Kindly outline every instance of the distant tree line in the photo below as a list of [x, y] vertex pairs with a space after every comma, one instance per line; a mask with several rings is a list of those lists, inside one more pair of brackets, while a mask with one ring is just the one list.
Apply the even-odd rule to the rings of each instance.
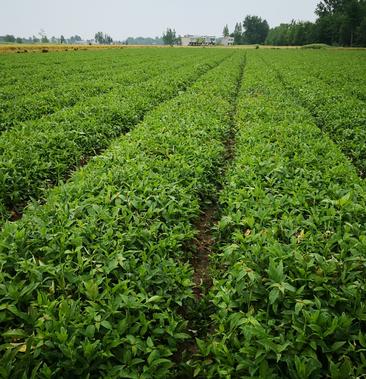
[[280, 45], [304, 45], [314, 43], [323, 43], [331, 45], [346, 46], [366, 46], [366, 0], [323, 0], [318, 3], [315, 12], [317, 18], [315, 22], [294, 21], [270, 29], [266, 20], [264, 20], [257, 16], [247, 16], [244, 21], [236, 24], [233, 33], [230, 34], [227, 24], [224, 28], [223, 35], [234, 37], [234, 44], [257, 44]]
[[[33, 35], [33, 36], [28, 38], [16, 37], [14, 35], [10, 35], [0, 36], [0, 43], [26, 43], [28, 44], [39, 43], [68, 44], [75, 44], [83, 41], [82, 36], [76, 35], [66, 38], [62, 35], [59, 38], [54, 36], [50, 38], [48, 38], [44, 30], [42, 28], [38, 35], [38, 37]], [[101, 32], [97, 32], [95, 35], [95, 42], [99, 44], [106, 44], [108, 45], [113, 43], [113, 40], [111, 36], [105, 33]], [[90, 40], [86, 42], [91, 42]]]
[[164, 43], [162, 37], [157, 37], [153, 38], [147, 37], [135, 37], [137, 38], [131, 37], [129, 37], [123, 42], [127, 45], [163, 45]]
[[0, 42], [7, 43], [23, 43], [25, 39], [20, 37], [15, 37], [14, 35], [10, 35], [8, 34], [4, 36], [0, 36]]
[[318, 18], [315, 24], [315, 28], [320, 42], [331, 44], [336, 44], [344, 46], [350, 46], [359, 45], [366, 46], [366, 0], [324, 0], [318, 4], [316, 11]]
[[14, 43], [23, 44], [45, 43], [60, 44], [58, 43], [73, 44], [83, 40], [81, 37], [77, 35], [66, 38], [61, 34], [60, 38], [53, 36], [49, 38], [44, 34], [40, 34], [38, 37], [33, 35], [34, 36], [26, 38], [22, 37], [17, 37], [8, 34], [4, 36], [0, 36], [0, 43]]
[[310, 22], [293, 21], [288, 24], [281, 24], [280, 26], [270, 29], [267, 37], [265, 43], [269, 45], [282, 46], [300, 46], [320, 42], [318, 38], [316, 29], [314, 23]]
[[234, 32], [230, 34], [227, 24], [224, 28], [223, 33], [224, 37], [230, 36], [234, 38], [234, 45], [257, 44], [263, 44], [265, 41], [270, 29], [267, 21], [257, 16], [246, 16], [243, 22], [236, 23], [234, 30]]
[[97, 32], [95, 35], [95, 40], [98, 44], [102, 44], [109, 45], [113, 43], [113, 41], [112, 37], [105, 33], [101, 32]]
[[312, 43], [325, 43], [330, 45], [349, 46], [366, 46], [366, 0], [323, 0], [318, 5], [315, 12], [318, 17], [315, 23], [307, 22], [296, 22], [294, 21], [289, 24], [282, 24], [275, 28], [271, 29], [266, 40], [266, 44], [277, 45], [302, 45]]

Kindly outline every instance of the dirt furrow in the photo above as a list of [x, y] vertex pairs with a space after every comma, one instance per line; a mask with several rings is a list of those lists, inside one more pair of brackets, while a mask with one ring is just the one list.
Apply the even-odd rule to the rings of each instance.
[[[229, 129], [224, 141], [225, 151], [222, 157], [222, 165], [218, 167], [217, 174], [214, 185], [215, 190], [209, 198], [205, 197], [202, 200], [203, 206], [201, 210], [201, 215], [195, 225], [197, 232], [196, 238], [192, 241], [193, 247], [190, 248], [193, 252], [190, 262], [194, 272], [193, 277], [194, 284], [193, 291], [196, 299], [186, 309], [182, 309], [182, 314], [188, 322], [188, 329], [192, 336], [204, 339], [210, 331], [211, 325], [211, 316], [213, 308], [208, 299], [207, 295], [212, 285], [212, 280], [210, 272], [210, 256], [215, 252], [215, 240], [213, 231], [218, 220], [219, 212], [219, 195], [222, 189], [222, 183], [220, 179], [224, 176], [229, 166], [235, 155], [235, 143], [237, 130], [235, 121], [237, 110], [239, 94], [244, 75], [244, 71], [246, 63], [246, 55], [241, 64], [235, 92], [233, 98], [233, 108], [230, 116]], [[175, 354], [175, 360], [180, 367], [177, 378], [186, 378], [191, 376], [189, 365], [189, 361], [198, 351], [196, 341], [193, 339], [183, 345], [179, 351]]]

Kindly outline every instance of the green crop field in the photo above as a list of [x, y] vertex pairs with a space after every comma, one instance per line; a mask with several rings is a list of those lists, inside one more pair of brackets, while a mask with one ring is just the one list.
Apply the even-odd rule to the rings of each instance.
[[0, 378], [262, 378], [365, 378], [366, 366], [366, 50], [322, 49], [129, 48], [0, 55]]

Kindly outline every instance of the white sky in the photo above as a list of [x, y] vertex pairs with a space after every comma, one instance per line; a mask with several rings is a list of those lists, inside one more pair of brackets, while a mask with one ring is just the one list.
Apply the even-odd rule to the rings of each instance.
[[102, 31], [107, 33], [117, 40], [121, 40], [131, 36], [160, 36], [167, 27], [175, 28], [178, 34], [196, 34], [221, 35], [224, 26], [227, 22], [231, 32], [236, 22], [243, 20], [246, 15], [257, 15], [268, 20], [270, 26], [276, 26], [283, 22], [289, 22], [293, 19], [306, 20], [315, 20], [314, 11], [318, 0], [151, 0], [47, 0], [0, 0], [0, 35], [9, 34], [25, 37], [38, 34], [40, 29], [44, 29], [48, 37], [64, 35], [68, 37], [75, 34], [81, 35], [85, 39], [93, 38], [95, 32]]

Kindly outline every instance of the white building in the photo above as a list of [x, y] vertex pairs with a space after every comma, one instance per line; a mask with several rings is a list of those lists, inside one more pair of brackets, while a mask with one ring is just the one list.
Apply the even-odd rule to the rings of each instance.
[[226, 46], [233, 45], [234, 43], [234, 38], [232, 37], [224, 37], [218, 38], [214, 36], [202, 36], [186, 35], [183, 37], [181, 37], [181, 42], [182, 46], [199, 46], [220, 45]]
[[192, 46], [193, 44], [196, 40], [196, 38], [194, 36], [190, 35], [186, 35], [183, 37], [181, 37], [181, 45], [184, 46]]
[[204, 37], [205, 41], [205, 45], [216, 45], [217, 38], [214, 36], [206, 36]]
[[234, 45], [234, 38], [232, 37], [222, 37], [218, 39], [217, 38], [217, 43], [218, 45], [229, 46]]
[[202, 36], [186, 35], [183, 37], [181, 37], [181, 42], [182, 46], [202, 46], [215, 45], [216, 43], [216, 37], [212, 36]]

